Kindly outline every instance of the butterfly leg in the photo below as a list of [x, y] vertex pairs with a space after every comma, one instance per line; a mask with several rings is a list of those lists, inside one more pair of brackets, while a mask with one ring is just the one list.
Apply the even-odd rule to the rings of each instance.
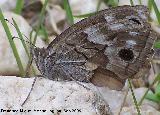
[[32, 66], [33, 59], [33, 55], [31, 54], [30, 54], [27, 66], [25, 72], [25, 76], [29, 76], [29, 71]]
[[25, 104], [29, 97], [34, 87], [35, 83], [37, 79], [37, 76], [35, 76], [35, 77], [32, 84], [31, 88], [26, 98], [22, 104], [20, 105], [23, 106]]

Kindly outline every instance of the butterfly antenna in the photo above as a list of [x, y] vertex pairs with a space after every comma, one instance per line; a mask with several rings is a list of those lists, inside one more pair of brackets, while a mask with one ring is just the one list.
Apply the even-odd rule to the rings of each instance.
[[[16, 38], [21, 40], [27, 43], [28, 43], [33, 46], [36, 47], [33, 43], [32, 44], [30, 40], [25, 34], [21, 33], [28, 41], [25, 40], [19, 37], [14, 36], [13, 35], [12, 40]], [[15, 25], [7, 19], [5, 18], [4, 20], [10, 24], [16, 29]], [[13, 21], [13, 18], [12, 19]]]
[[[14, 24], [7, 19], [5, 18], [4, 20], [8, 23], [10, 24], [15, 28], [16, 28]], [[13, 21], [13, 18], [12, 19]]]
[[[27, 43], [28, 43], [33, 46], [36, 47], [33, 43], [30, 42], [30, 40], [25, 34], [21, 33], [28, 41], [25, 40], [21, 38], [14, 36], [13, 35], [12, 40], [15, 38], [22, 40]], [[6, 18], [4, 20], [10, 24], [15, 28], [16, 28], [15, 25]], [[12, 19], [13, 21], [13, 18]]]
[[25, 34], [21, 33], [29, 42], [30, 40]]
[[10, 24], [15, 27], [13, 23], [12, 23], [7, 19], [5, 18], [4, 20]]
[[34, 44], [29, 41], [27, 41], [19, 37], [14, 36], [13, 35], [12, 40], [16, 38], [17, 39], [19, 39], [35, 47], [36, 47]]
[[35, 44], [33, 44], [29, 38], [24, 34], [22, 32], [22, 34], [29, 42], [32, 46], [36, 47]]

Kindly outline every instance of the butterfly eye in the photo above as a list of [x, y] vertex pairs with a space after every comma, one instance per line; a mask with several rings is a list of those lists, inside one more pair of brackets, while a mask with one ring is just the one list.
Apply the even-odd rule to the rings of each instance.
[[129, 21], [134, 21], [132, 22], [136, 23], [140, 25], [141, 23], [138, 19], [134, 18], [130, 18]]
[[121, 49], [118, 53], [119, 56], [122, 60], [127, 61], [132, 61], [134, 57], [133, 51], [130, 49]]

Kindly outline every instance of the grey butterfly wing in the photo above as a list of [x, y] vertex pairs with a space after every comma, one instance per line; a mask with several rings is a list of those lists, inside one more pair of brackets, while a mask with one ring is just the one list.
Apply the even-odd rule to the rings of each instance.
[[133, 6], [135, 7], [127, 6], [123, 6], [121, 7], [113, 8], [105, 10], [99, 12], [95, 15], [81, 21], [72, 26], [63, 32], [54, 40], [49, 45], [46, 50], [48, 54], [47, 57], [49, 58], [45, 58], [45, 62], [47, 62], [46, 69], [42, 71], [47, 74], [49, 78], [61, 77], [64, 79], [70, 79], [70, 76], [77, 80], [82, 81], [87, 81], [89, 80], [93, 83], [99, 86], [108, 85], [114, 89], [119, 89], [123, 87], [125, 80], [129, 77], [133, 77], [137, 74], [144, 74], [141, 70], [149, 70], [149, 65], [148, 58], [152, 57], [151, 49], [156, 36], [152, 30], [149, 23], [147, 22], [148, 18], [148, 12], [146, 7], [142, 6]]

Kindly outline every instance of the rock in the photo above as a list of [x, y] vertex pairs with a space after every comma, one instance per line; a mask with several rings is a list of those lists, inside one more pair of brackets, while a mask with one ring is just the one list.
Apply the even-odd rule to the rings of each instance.
[[[141, 111], [141, 115], [160, 115], [160, 112], [155, 109], [152, 107], [148, 105], [143, 105], [139, 108], [141, 108], [140, 111]], [[123, 107], [120, 115], [137, 115], [137, 109], [136, 111], [135, 106], [131, 106], [129, 107]]]
[[[2, 109], [17, 110], [32, 110], [29, 112], [16, 112], [16, 115], [21, 115], [21, 114], [25, 115], [30, 114], [35, 115], [39, 114], [48, 115], [53, 115], [54, 110], [54, 114], [67, 115], [107, 115], [111, 114], [109, 107], [94, 91], [90, 90], [89, 90], [81, 85], [78, 84], [73, 81], [71, 82], [67, 82], [53, 81], [43, 78], [38, 78], [32, 91], [30, 96], [26, 102], [23, 106], [23, 108], [21, 105], [30, 91], [32, 83], [34, 79], [32, 78], [20, 78], [12, 76], [8, 77], [6, 76], [4, 77], [0, 77], [0, 109], [1, 107], [0, 113], [5, 113], [6, 115], [6, 112], [2, 112]], [[39, 110], [46, 110], [46, 112], [40, 111], [36, 111]], [[87, 84], [84, 83], [85, 86], [88, 87]], [[74, 110], [75, 108], [75, 112], [73, 112]], [[90, 86], [94, 87], [93, 85]], [[13, 114], [13, 112], [10, 113]]]
[[70, 5], [72, 10], [74, 14], [84, 14], [94, 12], [96, 11], [96, 8], [99, 1], [97, 0], [88, 0], [86, 3], [85, 0], [80, 0], [82, 1], [78, 0], [69, 0]]
[[[140, 88], [134, 89], [134, 93], [137, 101], [138, 103], [140, 101], [142, 97], [145, 93], [147, 89], [147, 88], [142, 87]], [[156, 103], [152, 101], [150, 101], [146, 99], [144, 99], [142, 105], [148, 105], [158, 110], [159, 109], [159, 105]], [[131, 94], [131, 92], [129, 92], [129, 93], [126, 100], [125, 106], [129, 106], [127, 107], [134, 105], [133, 98]]]
[[[152, 64], [152, 67], [149, 72], [148, 79], [148, 84], [151, 85], [159, 73], [160, 67], [160, 65], [158, 64]], [[157, 85], [157, 83], [155, 83], [152, 88], [154, 88], [155, 89]]]
[[[45, 25], [47, 29], [47, 31], [49, 34], [50, 35], [57, 35], [59, 34], [67, 28], [70, 26], [66, 23], [66, 11], [63, 9], [62, 8], [60, 4], [62, 4], [64, 3], [56, 0], [50, 0], [48, 6], [50, 7], [47, 7], [47, 14], [45, 20]], [[96, 8], [99, 1], [100, 0], [88, 0], [87, 2], [84, 0], [69, 0], [69, 4], [70, 4], [73, 15], [80, 15], [84, 14], [91, 13], [95, 12], [97, 10]], [[100, 9], [105, 9], [107, 8], [105, 4], [102, 2], [100, 6]], [[81, 18], [74, 18], [74, 21], [75, 23], [83, 19]], [[43, 2], [45, 1], [43, 0], [42, 0]]]
[[64, 31], [64, 24], [66, 20], [66, 14], [65, 12], [59, 5], [49, 4], [50, 7], [47, 7], [47, 14], [45, 20], [45, 26], [49, 35], [53, 35], [51, 34], [57, 35], [61, 33], [62, 31], [63, 29]]
[[[97, 7], [97, 3], [98, 5], [99, 0], [87, 0], [87, 3], [86, 0], [69, 0], [70, 5], [73, 13], [73, 15], [79, 15], [91, 13], [96, 12], [97, 8], [96, 10]], [[107, 7], [102, 1], [100, 8], [101, 9], [107, 9]], [[83, 18], [74, 18], [75, 20], [73, 21], [77, 22]]]
[[[14, 56], [11, 48], [7, 37], [5, 32], [1, 23], [0, 24], [0, 40], [1, 38], [0, 47], [0, 74], [3, 75], [16, 75], [20, 72], [19, 71], [16, 60]], [[14, 18], [20, 30], [23, 34], [29, 38], [30, 34], [32, 30], [32, 29], [29, 25], [24, 19], [24, 18], [20, 16], [10, 12], [3, 12], [4, 16], [8, 21], [9, 19], [9, 23], [7, 23], [11, 32], [12, 36], [19, 37], [15, 28], [11, 25], [12, 21], [12, 18]], [[23, 65], [25, 69], [27, 62], [28, 64], [28, 57], [21, 42], [22, 41], [18, 39], [14, 39], [14, 41], [18, 51], [20, 57]], [[36, 46], [38, 47], [42, 47], [45, 46], [45, 45], [40, 38], [37, 38]], [[30, 41], [29, 40], [24, 37], [25, 40], [28, 41]], [[27, 46], [28, 45], [30, 44], [26, 42]], [[29, 47], [28, 49], [30, 49]]]
[[[125, 1], [127, 0], [119, 0], [118, 6], [119, 4], [119, 6], [126, 5], [131, 5], [130, 0]], [[136, 5], [140, 5], [139, 0], [133, 0], [133, 4]], [[142, 0], [142, 4], [145, 5], [147, 5], [148, 1], [149, 0]]]
[[0, 7], [2, 10], [3, 11], [9, 11], [13, 10], [16, 6], [16, 0], [0, 0]]
[[[124, 89], [121, 91], [111, 90], [107, 88], [97, 88], [97, 94], [100, 94], [103, 99], [108, 103], [111, 110], [114, 115], [119, 115], [119, 112], [121, 111], [121, 114], [120, 115], [137, 115], [137, 113], [136, 109], [132, 109], [135, 107], [135, 103], [134, 105], [133, 100], [131, 93], [130, 95], [130, 91], [127, 97], [127, 99], [128, 100], [124, 101], [126, 94], [127, 90], [125, 89]], [[158, 104], [155, 103], [151, 101], [145, 99], [142, 105], [142, 112], [143, 114], [141, 115], [150, 115], [148, 113], [152, 112], [150, 113], [152, 113], [153, 115], [153, 110], [156, 110], [156, 114], [158, 112], [159, 108]], [[144, 93], [147, 88], [139, 88], [134, 90], [136, 97], [136, 98], [138, 101], [139, 103], [139, 101], [142, 97]], [[145, 107], [152, 108], [149, 110], [145, 110]], [[122, 112], [120, 109], [121, 109], [122, 106]], [[123, 104], [124, 102], [124, 106]], [[145, 114], [146, 112], [147, 114]]]
[[108, 103], [111, 110], [114, 114], [114, 115], [118, 114], [116, 113], [119, 112], [122, 104], [123, 104], [124, 97], [125, 95], [125, 91], [120, 91], [112, 90], [108, 88], [104, 87], [95, 87], [96, 89], [94, 90], [98, 93], [97, 94], [101, 95], [101, 99], [102, 97], [105, 101], [106, 102]]
[[[126, 101], [124, 102], [124, 99], [127, 91], [128, 90], [124, 89], [121, 91], [111, 90], [107, 88], [100, 88], [100, 87], [98, 88], [96, 87], [97, 94], [101, 95], [101, 99], [102, 98], [108, 103], [110, 108], [114, 115], [118, 115], [118, 114], [121, 110], [120, 111], [121, 106], [123, 108], [122, 113], [124, 113], [120, 115], [133, 115], [137, 112], [136, 111], [135, 109], [133, 113], [132, 107], [136, 106], [135, 105], [133, 101], [133, 100], [130, 90], [128, 93]], [[152, 110], [159, 110], [159, 106], [158, 104], [153, 102], [146, 99], [145, 99], [142, 104], [142, 110], [143, 112], [141, 113], [147, 113], [145, 114], [141, 114], [144, 115], [150, 115], [148, 113], [150, 113], [150, 111], [153, 115], [153, 111]], [[134, 89], [134, 91], [137, 101], [139, 102], [142, 97], [147, 89], [148, 88], [136, 88], [138, 89]], [[146, 106], [150, 108], [151, 108], [151, 110], [148, 110], [145, 111], [144, 107]], [[123, 102], [124, 103], [124, 107], [123, 104]]]
[[[48, 0], [49, 4], [53, 4], [58, 5], [63, 4], [63, 1], [59, 0], [49, 0], [49, 2]], [[41, 0], [44, 5], [45, 1], [46, 0]]]
[[24, 5], [22, 9], [21, 15], [25, 18], [32, 27], [37, 27], [39, 23], [39, 15], [43, 6], [42, 2], [40, 1], [42, 0], [33, 0], [35, 1], [31, 0], [24, 0]]
[[[101, 87], [97, 87], [91, 84], [87, 83], [79, 83], [72, 81], [65, 82], [63, 81], [54, 81], [43, 78], [38, 78], [31, 93], [31, 94], [26, 102], [22, 107], [21, 105], [26, 98], [31, 88], [34, 78], [20, 78], [13, 76], [0, 76], [0, 99], [4, 101], [0, 101], [0, 113], [6, 113], [1, 110], [6, 109], [15, 110], [13, 109], [21, 110], [19, 109], [27, 110], [31, 110], [29, 114], [35, 115], [43, 113], [43, 115], [52, 115], [54, 110], [54, 114], [67, 115], [111, 115], [118, 115], [120, 111], [121, 111], [121, 115], [132, 115], [137, 114], [130, 91], [124, 106], [123, 107], [124, 100], [125, 94], [126, 96], [126, 91], [119, 91], [111, 90], [108, 88]], [[142, 115], [158, 115], [160, 114], [157, 110], [159, 109], [158, 105], [147, 100], [145, 100], [141, 106], [141, 111]], [[146, 88], [139, 88], [134, 90], [138, 102], [143, 95]], [[22, 114], [19, 110], [16, 115]], [[76, 112], [72, 112], [74, 108]], [[28, 115], [28, 112], [24, 113]], [[122, 111], [120, 109], [122, 106]], [[39, 110], [44, 110], [44, 112]]]
[[[158, 36], [160, 33], [160, 28], [159, 24], [155, 23], [156, 22], [151, 22], [151, 26], [154, 31], [158, 33], [159, 33]], [[156, 39], [160, 40], [159, 36], [158, 38]]]

